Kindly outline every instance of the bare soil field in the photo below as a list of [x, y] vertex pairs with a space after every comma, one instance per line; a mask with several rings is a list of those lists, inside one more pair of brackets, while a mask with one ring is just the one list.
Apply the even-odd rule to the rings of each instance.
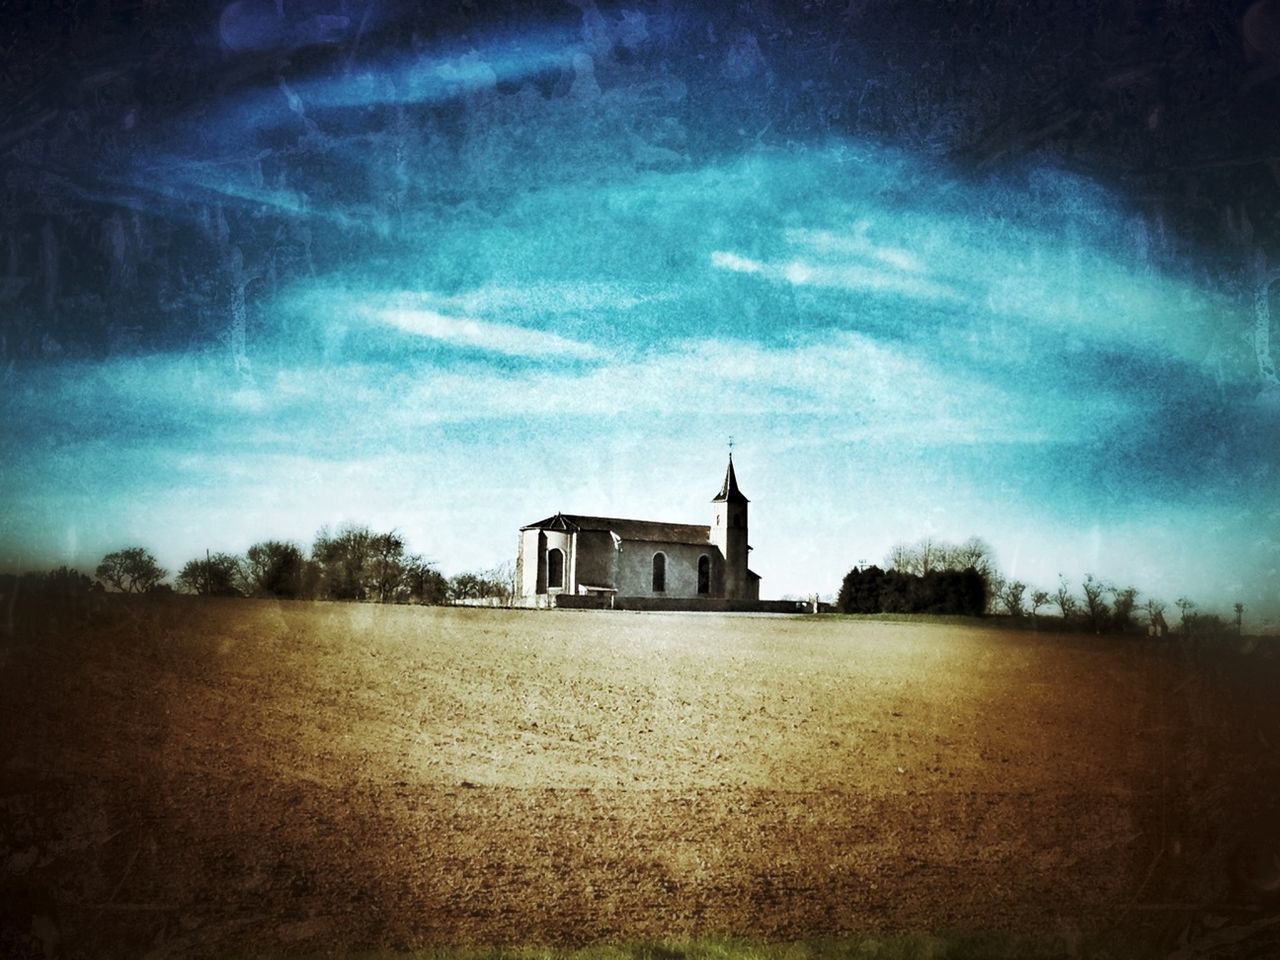
[[723, 935], [758, 942], [976, 932], [1052, 956], [1140, 953], [1185, 957], [1280, 956], [1280, 654], [1261, 641], [1212, 646], [857, 619], [450, 609], [339, 604], [115, 598], [93, 615], [30, 617], [0, 649], [0, 955], [50, 957], [324, 954], [503, 944], [581, 945]]

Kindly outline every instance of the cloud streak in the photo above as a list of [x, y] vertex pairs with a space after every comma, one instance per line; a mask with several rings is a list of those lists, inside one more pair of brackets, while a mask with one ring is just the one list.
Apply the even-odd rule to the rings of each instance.
[[567, 339], [554, 334], [507, 324], [482, 321], [474, 318], [450, 316], [429, 309], [400, 306], [386, 307], [365, 307], [360, 310], [365, 316], [409, 334], [458, 347], [509, 356], [535, 358], [570, 358], [582, 360], [600, 360], [606, 355], [591, 345]]
[[946, 286], [918, 276], [919, 270], [901, 270], [901, 262], [883, 261], [888, 266], [900, 269], [882, 269], [863, 263], [833, 263], [794, 258], [782, 262], [765, 263], [725, 251], [712, 251], [711, 262], [715, 267], [756, 276], [797, 286], [808, 286], [842, 291], [901, 296], [924, 301], [960, 302], [961, 298], [957, 292]]

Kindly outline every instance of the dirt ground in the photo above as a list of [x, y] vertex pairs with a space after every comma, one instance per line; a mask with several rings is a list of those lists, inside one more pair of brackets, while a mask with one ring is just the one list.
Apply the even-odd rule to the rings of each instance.
[[1265, 643], [1198, 645], [853, 619], [451, 609], [177, 599], [113, 604], [89, 615], [31, 620], [0, 647], [0, 955], [67, 957], [324, 953], [464, 944], [583, 944], [719, 934], [768, 941], [920, 931], [1035, 937], [1072, 957], [1100, 938], [1196, 957], [1280, 955], [1280, 651]]

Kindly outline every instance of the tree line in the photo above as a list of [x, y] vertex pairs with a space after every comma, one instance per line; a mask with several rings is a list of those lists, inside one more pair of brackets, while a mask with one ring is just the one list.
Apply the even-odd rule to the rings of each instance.
[[981, 616], [988, 609], [995, 573], [993, 555], [989, 545], [974, 536], [959, 545], [927, 539], [913, 545], [896, 544], [885, 559], [885, 569], [875, 565], [856, 567], [845, 576], [835, 606], [843, 613], [918, 613]]
[[1059, 627], [1094, 633], [1135, 633], [1158, 637], [1174, 635], [1185, 637], [1204, 637], [1239, 636], [1242, 632], [1244, 604], [1237, 601], [1233, 606], [1233, 616], [1229, 618], [1199, 610], [1196, 602], [1182, 595], [1174, 602], [1179, 614], [1176, 624], [1171, 624], [1166, 616], [1167, 604], [1159, 598], [1149, 597], [1139, 603], [1140, 593], [1136, 588], [1107, 582], [1087, 572], [1076, 590], [1066, 576], [1061, 576], [1055, 590], [1029, 589], [1023, 581], [998, 579], [994, 582], [993, 597], [999, 611], [1015, 621], [1030, 621], [1034, 627], [1042, 620], [1040, 610], [1046, 610]]
[[861, 569], [854, 568], [844, 579], [837, 605], [844, 613], [920, 613], [980, 616], [985, 612], [988, 603], [986, 582], [972, 566], [963, 570], [932, 570], [925, 574], [917, 574], [872, 566]]
[[1175, 628], [1165, 618], [1166, 604], [1153, 596], [1139, 603], [1140, 593], [1135, 587], [1108, 583], [1088, 573], [1077, 588], [1062, 576], [1053, 591], [1031, 588], [1021, 580], [1004, 578], [999, 572], [989, 545], [975, 536], [958, 545], [926, 538], [913, 544], [896, 544], [885, 558], [885, 569], [875, 565], [855, 567], [844, 577], [835, 607], [842, 613], [922, 613], [972, 615], [1002, 614], [1016, 622], [1029, 621], [1033, 627], [1050, 618], [1056, 627], [1098, 633], [1143, 633], [1155, 636], [1209, 637], [1241, 634], [1244, 604], [1235, 602], [1231, 619], [1199, 611], [1196, 603], [1185, 596], [1174, 601], [1180, 616]]
[[380, 532], [363, 525], [347, 524], [335, 529], [321, 528], [308, 551], [290, 541], [266, 540], [251, 545], [244, 554], [213, 552], [188, 560], [168, 584], [169, 574], [144, 547], [131, 546], [106, 554], [95, 569], [95, 579], [65, 567], [46, 573], [31, 573], [3, 578], [14, 582], [6, 584], [30, 594], [59, 595], [103, 590], [139, 594], [173, 591], [205, 596], [343, 600], [388, 603], [441, 604], [474, 601], [509, 604], [516, 590], [514, 565], [508, 563], [480, 572], [465, 572], [446, 578], [431, 561], [409, 551], [405, 540], [397, 531]]

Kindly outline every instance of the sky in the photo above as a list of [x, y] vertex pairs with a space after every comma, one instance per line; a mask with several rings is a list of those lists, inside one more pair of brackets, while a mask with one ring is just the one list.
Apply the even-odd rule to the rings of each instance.
[[897, 14], [890, 4], [359, 3], [239, 2], [224, 4], [99, 4], [91, 14], [29, 14], [0, 142], [7, 186], [0, 224], [0, 320], [4, 321], [0, 449], [0, 566], [93, 568], [106, 550], [143, 544], [171, 571], [207, 550], [237, 552], [268, 537], [309, 545], [319, 527], [354, 522], [396, 531], [447, 574], [513, 561], [518, 527], [558, 511], [707, 523], [730, 449], [751, 509], [752, 564], [766, 597], [832, 595], [852, 565], [882, 561], [894, 543], [983, 537], [1004, 574], [1045, 589], [1089, 574], [1170, 602], [1182, 595], [1225, 615], [1243, 601], [1249, 629], [1280, 630], [1280, 394], [1272, 358], [1280, 339], [1265, 275], [1279, 255], [1280, 188], [1254, 120], [1274, 105], [1280, 49], [1269, 3], [1145, 8], [1081, 2], [996, 5], [982, 16], [947, 2]]

